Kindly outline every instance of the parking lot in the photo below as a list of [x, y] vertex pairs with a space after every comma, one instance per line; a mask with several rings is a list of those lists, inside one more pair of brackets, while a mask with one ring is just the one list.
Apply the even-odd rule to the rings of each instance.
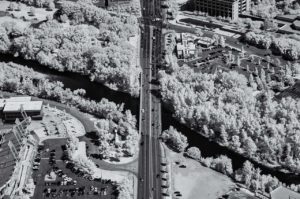
[[[113, 182], [105, 180], [97, 179], [92, 179], [89, 175], [82, 171], [71, 163], [68, 159], [66, 154], [64, 146], [66, 143], [66, 139], [54, 139], [45, 141], [44, 147], [41, 147], [35, 160], [34, 163], [33, 179], [36, 184], [36, 187], [33, 199], [52, 198], [72, 198], [77, 199], [81, 198], [90, 199], [95, 198], [112, 199], [116, 198], [116, 186]], [[46, 174], [52, 176], [52, 180], [45, 181]]]

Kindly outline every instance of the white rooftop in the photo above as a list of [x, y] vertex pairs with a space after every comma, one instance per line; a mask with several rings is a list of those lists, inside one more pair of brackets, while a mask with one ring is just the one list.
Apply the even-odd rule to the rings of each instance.
[[6, 104], [0, 101], [0, 109], [4, 107], [5, 105]]
[[177, 46], [177, 50], [179, 51], [184, 50], [184, 46], [182, 44], [178, 43]]
[[27, 102], [31, 101], [31, 97], [29, 96], [25, 96], [27, 97], [11, 97], [7, 99], [3, 99], [7, 102]]
[[26, 102], [6, 102], [3, 112], [13, 112], [20, 111], [21, 109], [22, 104], [25, 111], [40, 111], [42, 108], [43, 102], [41, 101], [30, 101]]

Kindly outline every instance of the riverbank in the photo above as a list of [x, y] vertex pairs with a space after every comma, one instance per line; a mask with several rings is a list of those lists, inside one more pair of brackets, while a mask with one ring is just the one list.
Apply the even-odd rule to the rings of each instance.
[[[43, 69], [43, 74], [47, 75], [49, 79], [58, 80], [64, 83], [66, 87], [69, 87], [73, 90], [84, 87], [87, 88], [86, 96], [87, 98], [100, 100], [102, 97], [108, 93], [109, 100], [116, 102], [120, 102], [124, 101], [124, 108], [129, 109], [138, 116], [138, 108], [139, 104], [138, 98], [134, 98], [130, 96], [123, 93], [110, 90], [104, 87], [100, 84], [94, 82], [90, 82], [87, 78], [77, 75], [79, 74], [67, 73], [65, 74], [57, 72], [53, 72], [53, 70], [47, 69], [39, 65], [34, 65], [26, 64], [34, 69]], [[228, 156], [232, 161], [234, 170], [241, 168], [244, 162], [248, 159], [215, 143], [210, 141], [206, 138], [198, 133], [190, 129], [186, 126], [180, 123], [174, 118], [172, 117], [173, 113], [166, 109], [166, 105], [164, 103], [162, 110], [162, 130], [165, 130], [169, 128], [169, 126], [173, 126], [187, 136], [190, 146], [197, 146], [201, 151], [203, 156], [208, 157], [214, 157], [218, 156], [222, 154]], [[281, 181], [287, 184], [299, 184], [299, 177], [290, 174], [286, 174], [282, 172], [278, 172], [268, 168], [259, 165], [254, 163], [255, 167], [260, 167], [263, 174], [270, 174], [277, 177]], [[4, 57], [6, 62], [14, 61], [14, 56]], [[20, 58], [16, 58], [21, 65], [23, 60], [25, 64], [29, 61]]]
[[[110, 180], [121, 183], [126, 179], [130, 182], [133, 189], [132, 195], [136, 198], [137, 196], [137, 181], [136, 172], [128, 168], [129, 164], [123, 165], [116, 165], [112, 163], [107, 163], [106, 167], [102, 168], [98, 161], [91, 159], [93, 161], [95, 170], [93, 172], [93, 177], [98, 178]], [[92, 120], [90, 120], [90, 115], [81, 112], [75, 108], [54, 101], [42, 99], [35, 97], [31, 97], [35, 100], [42, 100], [46, 104], [53, 108], [55, 110], [68, 113], [80, 121], [83, 125], [85, 129], [85, 132], [92, 132], [96, 129]], [[47, 142], [53, 140], [58, 140], [59, 143], [61, 140], [65, 140], [67, 134], [64, 134], [64, 137], [58, 135], [48, 136], [44, 136], [40, 137], [41, 142]], [[82, 159], [88, 159], [85, 149], [86, 144], [80, 144], [78, 148], [77, 154], [84, 157]], [[7, 97], [12, 97], [19, 96], [19, 94], [1, 91], [0, 92], [0, 96]], [[81, 133], [74, 135], [82, 140], [83, 135], [82, 131]], [[33, 126], [31, 126], [31, 131], [38, 127], [36, 124]], [[84, 140], [79, 143], [86, 143]], [[88, 146], [92, 143], [87, 142]], [[32, 121], [36, 123], [36, 121]], [[96, 164], [98, 165], [96, 168]], [[87, 147], [90, 148], [91, 146]], [[121, 167], [124, 166], [124, 168]]]
[[[10, 11], [10, 15], [0, 17], [0, 21], [3, 27], [1, 30], [3, 33], [3, 46], [1, 51], [23, 57], [24, 59], [35, 60], [46, 67], [54, 69], [58, 71], [69, 71], [88, 76], [92, 81], [96, 81], [112, 89], [128, 93], [133, 96], [139, 96], [139, 75], [141, 69], [135, 60], [139, 58], [137, 48], [139, 35], [138, 30], [138, 22], [136, 17], [132, 15], [127, 17], [116, 15], [111, 15], [107, 11], [90, 4], [86, 4], [79, 2], [73, 2], [67, 3], [61, 2], [57, 12], [54, 8], [49, 12], [44, 8], [36, 8], [30, 7], [30, 11], [28, 5], [20, 4], [22, 8], [18, 11]], [[75, 18], [74, 13], [68, 12], [73, 9], [79, 11], [83, 21], [79, 22]], [[2, 9], [6, 11], [8, 1], [1, 1]], [[106, 30], [108, 35], [114, 35], [113, 37], [102, 34], [99, 28]], [[60, 13], [65, 13], [65, 19], [61, 20]], [[26, 43], [35, 43], [35, 46], [29, 45]], [[103, 46], [100, 48], [95, 48], [95, 46]], [[61, 38], [64, 42], [60, 43]], [[100, 20], [101, 17], [106, 20]], [[23, 26], [28, 28], [19, 28]], [[100, 12], [104, 15], [99, 15]], [[14, 23], [16, 20], [18, 24]], [[10, 4], [15, 5], [15, 3]]]
[[210, 139], [198, 132], [192, 129], [187, 125], [182, 123], [173, 117], [173, 112], [171, 106], [163, 102], [162, 117], [163, 123], [162, 130], [165, 130], [169, 128], [170, 125], [174, 127], [188, 138], [189, 147], [195, 146], [199, 148], [203, 157], [216, 157], [220, 155], [225, 155], [232, 160], [232, 166], [234, 171], [238, 170], [238, 169], [242, 168], [244, 162], [248, 160], [257, 168], [260, 168], [262, 172], [260, 173], [267, 175], [269, 174], [279, 179], [280, 181], [289, 185], [292, 184], [300, 184], [300, 175], [285, 172], [277, 169], [273, 167], [269, 167], [265, 165], [261, 164], [254, 160], [248, 157], [246, 157], [239, 153], [227, 147], [225, 147]]
[[28, 67], [41, 74], [51, 81], [57, 81], [62, 82], [65, 88], [69, 88], [73, 91], [81, 88], [85, 90], [86, 92], [85, 98], [97, 101], [101, 101], [102, 98], [105, 98], [117, 104], [124, 104], [124, 108], [130, 110], [134, 115], [138, 116], [139, 111], [138, 110], [139, 102], [138, 98], [130, 96], [132, 95], [123, 91], [118, 91], [110, 89], [109, 87], [97, 82], [93, 81], [86, 75], [82, 75], [77, 73], [71, 72], [63, 72], [52, 69], [45, 66], [34, 60], [27, 60], [21, 57], [16, 57], [11, 54], [5, 53], [0, 53], [0, 61], [7, 63], [13, 63]]

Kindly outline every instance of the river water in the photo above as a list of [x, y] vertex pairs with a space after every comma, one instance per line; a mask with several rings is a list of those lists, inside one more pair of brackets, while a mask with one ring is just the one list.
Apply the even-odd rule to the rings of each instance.
[[[119, 104], [124, 103], [124, 108], [131, 110], [132, 113], [138, 117], [139, 109], [139, 99], [132, 97], [128, 94], [121, 92], [112, 90], [98, 83], [90, 81], [88, 77], [69, 72], [57, 72], [39, 64], [38, 62], [30, 60], [25, 60], [19, 57], [15, 57], [11, 55], [2, 54], [0, 57], [0, 62], [13, 62], [17, 64], [28, 66], [36, 71], [45, 75], [51, 80], [60, 81], [64, 84], [66, 88], [73, 90], [80, 88], [86, 89], [86, 97], [99, 102], [102, 98], [106, 98], [109, 100]], [[203, 136], [190, 129], [173, 118], [170, 109], [169, 111], [164, 105], [162, 108], [162, 130], [168, 129], [171, 125], [188, 137], [189, 146], [197, 146], [201, 151], [202, 156], [207, 157], [211, 156], [226, 155], [232, 159], [233, 170], [240, 168], [247, 159], [244, 157], [215, 143], [210, 141]], [[269, 174], [276, 177], [285, 184], [300, 184], [300, 175], [289, 174], [271, 169], [253, 162], [255, 166], [260, 168], [264, 174]]]

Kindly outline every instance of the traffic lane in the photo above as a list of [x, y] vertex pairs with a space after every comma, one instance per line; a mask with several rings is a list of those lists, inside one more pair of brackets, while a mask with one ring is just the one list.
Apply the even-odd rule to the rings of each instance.
[[155, 153], [156, 154], [154, 158], [156, 159], [155, 164], [154, 163], [155, 168], [153, 177], [155, 180], [154, 186], [156, 189], [156, 198], [160, 198], [161, 194], [161, 182], [160, 165], [160, 152], [158, 148], [159, 144], [158, 146], [159, 143], [158, 143], [156, 138], [153, 138], [153, 142], [156, 148]]
[[[159, 154], [157, 142], [157, 136], [158, 132], [156, 127], [158, 121], [155, 121], [153, 126], [152, 127], [153, 134], [154, 134], [152, 138], [153, 150], [153, 179], [155, 179], [153, 183], [153, 187], [155, 188], [155, 198], [159, 198], [160, 196], [160, 171], [158, 165], [159, 167], [159, 159], [158, 161]], [[156, 114], [158, 110], [156, 109], [158, 108], [154, 108], [153, 115], [153, 119], [156, 120], [157, 114]]]
[[[142, 196], [147, 199], [149, 194], [147, 187], [147, 183], [149, 178], [149, 174], [148, 172], [144, 172], [144, 170], [150, 170], [148, 161], [149, 159], [149, 153], [147, 153], [149, 146], [149, 140], [143, 136], [145, 147], [143, 147], [142, 151], [143, 151], [142, 155], [143, 157], [139, 160], [143, 160], [139, 167], [139, 172], [143, 174], [143, 178], [144, 184], [142, 188], [140, 188], [139, 197]], [[149, 54], [149, 39], [146, 39], [143, 48], [144, 46], [144, 55], [142, 61], [142, 63], [145, 67], [148, 63], [149, 65], [148, 60], [147, 54]], [[145, 109], [150, 105], [147, 95], [147, 92], [143, 91], [141, 97], [144, 98], [142, 105]], [[148, 126], [146, 122], [144, 122], [148, 120], [147, 116], [142, 116], [146, 118], [142, 122], [143, 130], [141, 131], [146, 132], [147, 132]], [[146, 81], [143, 82], [144, 88], [142, 89], [146, 90], [150, 88], [148, 83]], [[143, 80], [146, 80], [145, 76], [147, 77], [148, 73], [147, 69], [144, 74], [145, 74]], [[147, 29], [146, 28], [145, 36], [149, 37]]]
[[[151, 92], [150, 94], [151, 89], [151, 85], [149, 85], [149, 83], [151, 80], [151, 69], [149, 72], [146, 68], [145, 73], [146, 78], [144, 78], [144, 83], [143, 90], [146, 91], [144, 97], [145, 95], [145, 104], [147, 104], [148, 104], [148, 99], [150, 104], [151, 104]], [[147, 137], [151, 135], [151, 130], [150, 128], [149, 130], [149, 134], [145, 133], [148, 131], [146, 130], [144, 130], [145, 132], [144, 136], [146, 136], [145, 145], [144, 150], [149, 149], [152, 143], [151, 138]], [[152, 55], [152, 49], [154, 48], [150, 47], [146, 47], [145, 53], [145, 57], [147, 60], [147, 56], [151, 59], [152, 58], [151, 53]], [[147, 118], [146, 116], [145, 119], [144, 123], [146, 127], [146, 129], [148, 129], [147, 125], [148, 126], [151, 128], [151, 121], [147, 120], [150, 122], [146, 122]], [[152, 178], [153, 173], [150, 169], [149, 172], [145, 172], [149, 174], [150, 175], [146, 178]], [[149, 107], [150, 109], [148, 110], [147, 105], [146, 105], [145, 110], [145, 112], [150, 112], [151, 115], [151, 106]], [[151, 47], [152, 38], [152, 36], [149, 37], [147, 34], [148, 41], [150, 41], [150, 45]], [[149, 63], [145, 63], [144, 67], [143, 67], [145, 70], [145, 67], [152, 68], [148, 66]], [[149, 155], [151, 155], [154, 157], [152, 153], [152, 150], [149, 150]], [[146, 156], [145, 158], [148, 160], [152, 159], [151, 158]], [[149, 7], [151, 13], [151, 2]], [[149, 161], [149, 167], [151, 163], [152, 165], [152, 161]], [[145, 28], [145, 31], [148, 32], [147, 28]], [[149, 4], [149, 1], [146, 1], [146, 3], [148, 2]], [[150, 1], [153, 2], [154, 2], [154, 0]], [[150, 29], [150, 33], [151, 35], [151, 30]], [[146, 183], [145, 186], [147, 186]], [[150, 56], [147, 55], [149, 55], [150, 53]], [[148, 81], [146, 81], [147, 80], [148, 78]], [[150, 146], [147, 145], [149, 144]], [[151, 179], [150, 182], [151, 184]], [[149, 48], [149, 52], [148, 50]]]
[[[143, 178], [144, 184], [143, 193], [142, 193], [145, 199], [149, 194], [149, 185], [148, 180], [149, 182], [149, 176], [151, 176], [151, 170], [149, 162], [151, 153], [147, 153], [149, 152], [150, 145], [149, 136], [147, 133], [149, 128], [149, 119], [146, 114], [146, 116], [144, 121], [143, 119], [143, 132], [145, 132], [143, 136], [144, 140], [143, 149], [144, 154], [142, 158], [143, 158], [143, 162], [144, 166], [143, 166], [141, 171], [144, 175], [144, 180]], [[145, 112], [147, 113], [148, 110], [147, 109], [149, 102], [149, 98], [145, 95], [146, 97], [144, 106], [146, 106], [145, 108]]]
[[[147, 185], [148, 177], [147, 172], [144, 172], [144, 170], [149, 170], [149, 166], [148, 161], [149, 157], [147, 152], [149, 147], [149, 145], [148, 134], [147, 134], [149, 127], [148, 121], [149, 121], [148, 115], [144, 113], [147, 113], [149, 105], [150, 104], [149, 99], [145, 91], [143, 95], [144, 103], [142, 103], [144, 110], [142, 122], [142, 126], [143, 137], [142, 135], [143, 141], [142, 147], [143, 153], [143, 158], [142, 156], [143, 162], [142, 160], [143, 164], [141, 167], [141, 168], [140, 172], [144, 174], [144, 181], [143, 179], [145, 186], [144, 184], [145, 188]], [[146, 90], [147, 88], [148, 90], [149, 86], [147, 82], [146, 82], [144, 82]]]
[[150, 140], [148, 134], [146, 137], [146, 146], [145, 150], [147, 153], [145, 154], [147, 154], [145, 158], [146, 158], [147, 163], [146, 164], [146, 172], [144, 172], [146, 175], [145, 185], [144, 185], [146, 190], [144, 190], [144, 194], [145, 198], [149, 198], [148, 197], [150, 193], [150, 186], [151, 186], [149, 182], [151, 178], [151, 167], [149, 167], [150, 165], [150, 158], [151, 154], [148, 149], [149, 149], [151, 145], [150, 144]]
[[[142, 165], [140, 171], [140, 172], [144, 175], [140, 177], [140, 181], [141, 187], [139, 190], [140, 190], [139, 194], [139, 198], [143, 197], [144, 199], [146, 195], [147, 197], [147, 189], [144, 189], [147, 187], [147, 183], [148, 177], [147, 172], [143, 172], [147, 169], [147, 164], [146, 164], [147, 162], [146, 163]], [[143, 160], [143, 163], [146, 159], [147, 160], [147, 150], [145, 148], [146, 146], [147, 148], [147, 143], [149, 143], [146, 138], [144, 138], [145, 146], [145, 147], [143, 147], [143, 152], [142, 156], [140, 160]]]
[[[138, 189], [138, 198], [142, 198], [140, 197], [143, 196], [144, 192], [144, 179], [146, 179], [145, 173], [143, 172], [145, 168], [145, 166], [144, 162], [145, 158], [144, 153], [145, 153], [145, 149], [144, 147], [139, 147], [141, 148], [140, 151], [139, 161], [140, 159], [139, 166], [139, 185], [140, 185]], [[145, 144], [145, 140], [144, 135], [142, 139]]]
[[[145, 134], [144, 133], [145, 139], [145, 143], [144, 152], [145, 150], [144, 157], [145, 161], [143, 161], [145, 165], [146, 172], [144, 172], [145, 176], [144, 185], [143, 191], [144, 189], [144, 194], [143, 194], [145, 198], [148, 198], [150, 193], [149, 190], [151, 189], [152, 183], [152, 164], [152, 153], [151, 144], [148, 136], [152, 135], [151, 134], [151, 125], [148, 123], [151, 123], [151, 114], [149, 110], [151, 109], [151, 101], [150, 92], [151, 86], [148, 81], [149, 78], [151, 78], [151, 70], [147, 69], [144, 69], [144, 73], [146, 77], [144, 79], [144, 88], [143, 88], [145, 92], [143, 92], [144, 97], [144, 101], [145, 103], [143, 104], [144, 110], [145, 119], [143, 121], [144, 130]], [[144, 66], [149, 66], [149, 57], [146, 57], [146, 62]], [[151, 49], [151, 40], [150, 39], [150, 44], [148, 48], [146, 49]], [[147, 54], [151, 54], [151, 50], [150, 51], [149, 50]], [[150, 34], [151, 36], [151, 31]]]
[[[145, 172], [144, 171], [148, 169], [147, 154], [148, 154], [146, 148], [144, 147], [147, 147], [149, 143], [148, 142], [146, 138], [145, 140], [145, 134], [143, 133], [147, 132], [147, 124], [145, 123], [146, 119], [144, 113], [142, 117], [143, 117], [141, 126], [143, 135], [142, 138], [142, 142], [144, 146], [142, 146], [141, 155], [139, 165], [139, 173], [143, 181], [143, 186], [138, 190], [140, 190], [139, 194], [139, 198], [144, 197], [144, 199], [146, 195], [144, 194], [147, 194], [147, 190], [145, 190], [147, 179], [148, 181], [147, 173]], [[142, 107], [147, 106], [148, 102], [147, 98], [144, 98], [144, 96], [146, 95], [142, 94], [143, 100]], [[143, 91], [142, 93], [144, 93]]]
[[[160, 134], [159, 125], [160, 127], [160, 122], [158, 118], [160, 118], [160, 114], [159, 110], [160, 100], [158, 100], [153, 94], [152, 97], [153, 107], [151, 111], [152, 113], [153, 122], [152, 129], [153, 135], [152, 139], [153, 149], [153, 175], [155, 191], [155, 198], [160, 198], [161, 194], [161, 187], [160, 168], [160, 160], [158, 144], [159, 144], [157, 138], [158, 138]], [[153, 56], [154, 59], [152, 63], [153, 74], [153, 78], [156, 79], [157, 75], [157, 66], [156, 62], [158, 62], [161, 48], [161, 44], [160, 37], [161, 39], [160, 29], [158, 28], [156, 29], [155, 30], [155, 39], [156, 37], [155, 43], [155, 47], [153, 50], [153, 54], [156, 56]], [[155, 85], [151, 85], [152, 87], [152, 92], [154, 89], [154, 91], [158, 89], [159, 88]]]
[[152, 194], [153, 180], [152, 176], [153, 168], [152, 161], [153, 163], [152, 145], [151, 141], [152, 131], [151, 127], [152, 121], [151, 115], [152, 116], [151, 112], [152, 106], [151, 89], [151, 85], [149, 82], [149, 78], [151, 81], [152, 76], [150, 63], [152, 62], [152, 53], [151, 49], [153, 49], [152, 37], [153, 35], [153, 28], [154, 27], [150, 26], [150, 40], [149, 38], [150, 46], [149, 62], [148, 64], [149, 68], [148, 72], [149, 72], [148, 78], [148, 82], [147, 83], [149, 86], [148, 92], [146, 94], [149, 98], [149, 104], [148, 108], [150, 108], [147, 110], [149, 115], [149, 121], [147, 122], [148, 126], [149, 135], [149, 159], [148, 157], [149, 164], [149, 186], [150, 195]]

